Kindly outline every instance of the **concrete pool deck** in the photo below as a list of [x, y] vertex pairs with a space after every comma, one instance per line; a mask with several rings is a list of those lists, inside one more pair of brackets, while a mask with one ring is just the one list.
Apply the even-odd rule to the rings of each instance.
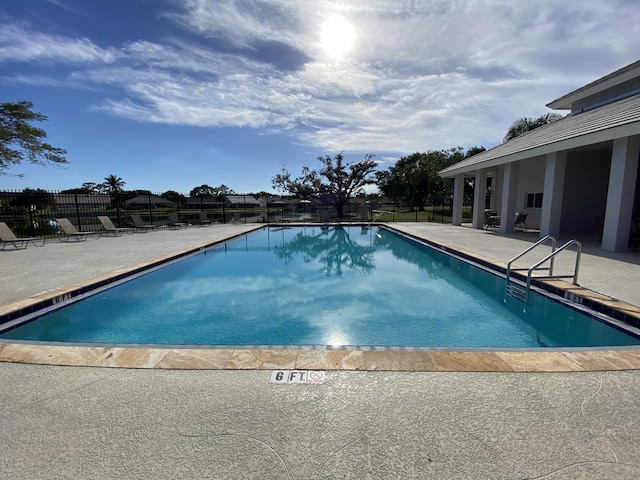
[[[0, 343], [0, 450], [0, 477], [14, 479], [75, 478], [110, 479], [205, 478], [244, 479], [426, 478], [449, 479], [632, 479], [640, 477], [640, 356], [633, 350], [554, 352], [431, 352], [411, 365], [379, 358], [388, 352], [359, 352], [359, 361], [352, 352], [328, 351], [329, 358], [306, 363], [306, 368], [327, 370], [324, 384], [271, 384], [270, 369], [305, 368], [305, 364], [288, 363], [275, 352], [272, 358], [249, 358], [256, 353], [238, 351], [247, 363], [218, 365], [213, 360], [196, 358], [211, 350], [197, 350], [193, 359], [183, 358], [167, 369], [172, 351], [124, 349], [108, 351], [86, 347], [63, 347]], [[0, 308], [64, 292], [66, 287], [86, 284], [96, 278], [253, 228], [238, 225], [195, 228], [68, 243], [51, 242], [42, 248], [0, 252]], [[613, 256], [595, 252], [584, 257], [579, 284], [639, 306], [640, 253]], [[526, 239], [440, 225], [394, 224], [405, 231], [503, 262], [521, 250]], [[102, 365], [138, 368], [92, 368], [34, 364], [100, 365], [96, 358], [104, 358]], [[369, 355], [369, 366], [385, 371], [355, 371], [365, 365], [365, 354]]]

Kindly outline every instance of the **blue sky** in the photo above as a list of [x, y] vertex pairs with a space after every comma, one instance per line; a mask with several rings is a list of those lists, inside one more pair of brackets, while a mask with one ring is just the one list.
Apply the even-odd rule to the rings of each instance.
[[19, 165], [0, 178], [0, 189], [44, 188], [57, 189], [79, 187], [85, 182], [101, 182], [110, 173], [124, 178], [127, 189], [174, 190], [187, 194], [194, 186], [224, 184], [239, 192], [272, 191], [271, 178], [284, 167], [298, 175], [303, 166], [318, 167], [317, 156], [342, 152], [350, 162], [372, 152], [383, 170], [400, 156], [433, 149], [497, 145], [514, 119], [547, 113], [546, 102], [639, 59], [640, 13], [636, 0], [538, 0], [534, 1], [364, 0], [3, 0], [0, 6], [0, 102], [27, 100], [50, 119], [42, 125], [52, 145], [67, 149], [69, 165], [64, 168]]

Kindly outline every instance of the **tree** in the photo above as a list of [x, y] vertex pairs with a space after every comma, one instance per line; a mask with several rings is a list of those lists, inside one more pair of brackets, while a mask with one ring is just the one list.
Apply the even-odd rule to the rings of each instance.
[[548, 113], [536, 118], [524, 117], [517, 120], [512, 124], [506, 133], [503, 140], [505, 142], [522, 135], [537, 128], [554, 122], [563, 118], [562, 115], [555, 113]]
[[301, 176], [294, 179], [291, 178], [291, 173], [283, 166], [281, 173], [275, 175], [272, 179], [272, 184], [275, 190], [285, 193], [288, 193], [296, 197], [305, 199], [317, 192], [315, 187], [312, 182], [317, 176], [315, 171], [313, 175], [311, 171], [307, 166], [303, 167]]
[[98, 185], [94, 182], [84, 182], [81, 187], [85, 192], [90, 194], [95, 193], [99, 191]]
[[100, 193], [101, 186], [93, 182], [84, 182], [81, 187], [63, 190], [58, 193], [65, 194], [93, 194]]
[[161, 193], [160, 197], [166, 200], [168, 200], [180, 205], [181, 204], [182, 204], [185, 199], [184, 195], [183, 195], [178, 192], [171, 190]]
[[118, 193], [123, 192], [123, 188], [126, 183], [123, 179], [115, 175], [111, 174], [104, 178], [104, 182], [101, 186], [101, 189], [106, 193]]
[[42, 140], [48, 136], [43, 129], [32, 126], [30, 122], [39, 122], [46, 121], [47, 117], [40, 113], [32, 111], [33, 103], [26, 101], [22, 101], [15, 103], [0, 103], [0, 175], [4, 175], [9, 168], [26, 160], [33, 164], [44, 165], [48, 163], [61, 164], [69, 163], [65, 158], [66, 150], [54, 147]]
[[[443, 192], [446, 188], [445, 180], [437, 173], [448, 166], [458, 162], [465, 158], [460, 147], [447, 150], [434, 150], [426, 152], [418, 152], [399, 158], [394, 165], [387, 170], [376, 174], [378, 187], [383, 194], [396, 202], [400, 200], [408, 201], [412, 209], [423, 209], [426, 201], [436, 193]], [[475, 151], [483, 147], [474, 147]]]
[[215, 198], [219, 200], [223, 200], [225, 196], [237, 194], [232, 189], [227, 186], [223, 184], [217, 187], [212, 187], [205, 184], [198, 187], [192, 189], [189, 194], [190, 197], [203, 198]]
[[223, 184], [220, 185], [220, 186], [213, 188], [215, 198], [222, 199], [228, 195], [234, 195], [237, 193], [236, 192], [227, 186]]
[[464, 157], [467, 158], [476, 155], [485, 151], [486, 151], [486, 148], [482, 146], [473, 146], [468, 149]]
[[328, 203], [335, 207], [339, 218], [344, 217], [344, 207], [352, 196], [360, 189], [366, 185], [374, 183], [374, 178], [372, 175], [377, 165], [373, 158], [374, 154], [366, 154], [363, 159], [353, 163], [345, 163], [342, 153], [336, 155], [333, 159], [328, 155], [324, 157], [318, 157], [318, 160], [324, 164], [324, 167], [318, 171], [319, 176], [325, 180], [312, 180], [312, 184], [318, 185], [320, 193], [328, 194]]
[[215, 197], [215, 189], [205, 184], [202, 185], [194, 188], [190, 191], [189, 196], [192, 197]]
[[304, 198], [311, 195], [319, 195], [325, 198], [327, 203], [335, 208], [338, 218], [344, 217], [344, 207], [359, 189], [366, 185], [374, 182], [373, 173], [377, 165], [372, 159], [374, 154], [366, 154], [361, 160], [351, 163], [345, 162], [343, 154], [339, 153], [332, 157], [328, 155], [316, 158], [324, 165], [320, 170], [312, 170], [307, 167], [303, 168], [301, 176], [294, 179], [291, 178], [291, 174], [283, 167], [282, 172], [271, 179], [274, 188]]
[[55, 200], [53, 195], [47, 191], [39, 188], [35, 189], [26, 188], [22, 190], [22, 195], [15, 197], [11, 203], [12, 206], [21, 207], [32, 210], [42, 210], [54, 204]]

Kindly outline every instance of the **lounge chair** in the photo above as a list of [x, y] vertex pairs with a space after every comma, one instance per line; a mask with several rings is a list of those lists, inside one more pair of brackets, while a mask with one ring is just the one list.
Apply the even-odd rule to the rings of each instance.
[[206, 212], [204, 211], [200, 211], [199, 214], [199, 221], [201, 226], [206, 225], [212, 225], [213, 222], [208, 217]]
[[139, 214], [133, 214], [131, 215], [130, 215], [136, 230], [147, 231], [156, 229], [155, 225], [151, 224], [147, 224], [144, 222]]
[[[4, 222], [0, 222], [0, 242], [2, 242], [2, 249], [4, 250], [7, 244], [11, 244], [17, 249], [23, 249], [27, 247], [30, 241], [34, 246], [43, 246], [45, 242], [45, 238], [31, 237], [16, 237], [15, 235], [8, 225]], [[38, 244], [39, 241], [43, 241], [41, 245]]]
[[133, 228], [126, 228], [116, 227], [108, 216], [96, 216], [102, 225], [102, 230], [100, 231], [109, 234], [113, 234], [120, 237], [123, 233], [133, 233]]
[[495, 229], [500, 227], [500, 216], [498, 216], [496, 210], [487, 209], [484, 211], [485, 219], [485, 223], [484, 228], [487, 230], [491, 228]]
[[100, 232], [92, 231], [78, 231], [74, 225], [66, 218], [56, 218], [55, 220], [58, 224], [62, 230], [62, 237], [64, 240], [68, 240], [72, 238], [78, 241], [85, 241], [89, 235], [100, 237]]
[[180, 221], [179, 216], [177, 212], [172, 212], [168, 214], [169, 218], [169, 222], [168, 226], [171, 228], [178, 228], [187, 227], [188, 224]]
[[514, 230], [516, 231], [521, 230], [527, 233], [526, 220], [528, 213], [518, 212], [516, 212], [516, 217], [514, 225]]

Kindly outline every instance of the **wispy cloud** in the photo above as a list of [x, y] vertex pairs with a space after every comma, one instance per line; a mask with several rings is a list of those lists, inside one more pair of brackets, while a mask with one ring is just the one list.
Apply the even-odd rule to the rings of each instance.
[[[294, 2], [282, 0], [191, 0], [175, 3], [176, 10], [162, 14], [177, 27], [161, 40], [143, 39], [102, 49], [87, 38], [72, 38], [38, 32], [28, 25], [3, 18], [0, 30], [0, 62], [33, 62], [66, 66], [68, 82], [82, 82], [114, 89], [94, 108], [139, 121], [212, 127], [248, 127], [272, 133], [286, 133], [299, 141], [324, 150], [375, 151], [406, 153], [433, 148], [496, 144], [515, 117], [544, 113], [544, 103], [635, 59], [640, 31], [639, 10], [634, 1], [528, 2], [477, 1], [463, 2], [438, 1]], [[323, 20], [336, 11], [352, 23], [356, 32], [355, 46], [344, 59], [332, 60], [321, 50], [319, 34]]]
[[110, 63], [116, 60], [117, 54], [116, 49], [104, 49], [100, 48], [86, 38], [72, 39], [64, 36], [47, 34], [35, 31], [22, 22], [13, 22], [9, 19], [3, 17], [0, 22], [0, 61], [27, 62], [42, 62], [56, 64], [67, 64]]

